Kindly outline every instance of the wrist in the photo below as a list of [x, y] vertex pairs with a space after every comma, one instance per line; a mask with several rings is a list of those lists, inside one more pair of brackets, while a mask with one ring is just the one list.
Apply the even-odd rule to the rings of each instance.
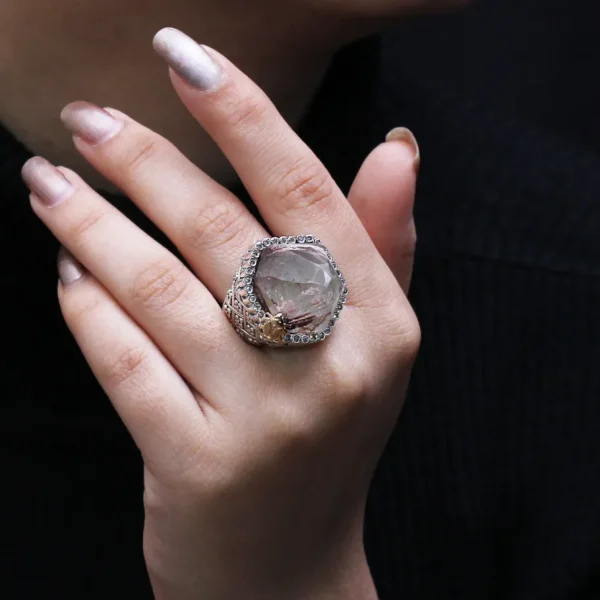
[[293, 586], [295, 591], [289, 591], [288, 594], [274, 593], [273, 600], [279, 600], [284, 597], [288, 600], [379, 600], [361, 540], [360, 544], [349, 545], [343, 552], [338, 552], [328, 565], [312, 576], [304, 576], [297, 586]]
[[155, 600], [228, 600], [232, 598], [245, 600], [378, 600], [377, 593], [362, 546], [357, 549], [351, 549], [340, 553], [326, 565], [322, 562], [317, 569], [299, 570], [294, 576], [291, 569], [285, 578], [277, 573], [272, 581], [252, 581], [248, 574], [231, 572], [230, 577], [215, 586], [196, 580], [195, 585], [190, 585], [191, 581], [182, 582], [187, 578], [176, 579], [157, 577], [155, 572], [151, 574]]

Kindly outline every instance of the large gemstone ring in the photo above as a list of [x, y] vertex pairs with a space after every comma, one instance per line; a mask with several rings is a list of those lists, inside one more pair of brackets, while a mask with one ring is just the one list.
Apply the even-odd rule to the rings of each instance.
[[246, 252], [223, 305], [223, 310], [237, 332], [249, 344], [279, 347], [313, 344], [324, 340], [332, 331], [346, 302], [348, 291], [345, 280], [327, 248], [313, 234], [267, 238], [259, 241]]

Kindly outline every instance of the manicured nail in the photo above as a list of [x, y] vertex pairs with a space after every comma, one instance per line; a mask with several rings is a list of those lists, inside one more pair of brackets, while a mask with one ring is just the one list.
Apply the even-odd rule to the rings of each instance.
[[48, 207], [55, 206], [71, 195], [74, 189], [72, 185], [60, 171], [44, 158], [38, 156], [30, 159], [24, 164], [21, 173], [23, 180], [30, 190], [33, 193]]
[[109, 113], [96, 105], [82, 101], [77, 101], [69, 104], [64, 107], [61, 113], [60, 117], [65, 126], [74, 134], [91, 144], [98, 144], [108, 140], [121, 130], [124, 124], [122, 121], [116, 119]]
[[396, 141], [408, 144], [414, 152], [414, 167], [416, 172], [418, 172], [420, 165], [420, 148], [414, 135], [408, 128], [402, 127], [398, 127], [389, 132], [386, 138], [386, 142], [391, 142]]
[[58, 272], [60, 280], [63, 286], [67, 287], [71, 285], [82, 278], [85, 272], [84, 268], [62, 245], [58, 254], [58, 258], [57, 262], [58, 266]]
[[186, 82], [202, 91], [206, 91], [216, 89], [222, 81], [222, 71], [205, 49], [188, 36], [175, 28], [168, 27], [160, 30], [153, 39], [153, 46], [158, 55], [162, 57]]

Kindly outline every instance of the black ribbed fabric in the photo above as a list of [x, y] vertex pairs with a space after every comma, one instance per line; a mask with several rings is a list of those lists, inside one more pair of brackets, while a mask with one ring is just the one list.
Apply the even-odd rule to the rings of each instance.
[[[385, 40], [380, 53], [369, 43], [349, 49], [338, 58], [301, 131], [344, 188], [348, 188], [363, 158], [393, 126], [408, 125], [421, 142], [423, 161], [416, 211], [419, 243], [411, 298], [423, 328], [423, 343], [405, 407], [373, 482], [367, 514], [366, 547], [381, 599], [600, 599], [600, 241], [600, 159], [591, 151], [537, 123], [468, 100], [432, 79], [404, 76], [392, 45]], [[2, 545], [6, 552], [0, 567], [5, 598], [151, 598], [141, 553], [142, 477], [140, 456], [86, 366], [62, 322], [55, 300], [57, 244], [30, 212], [18, 170], [29, 154], [7, 131], [0, 130], [0, 247], [5, 260], [1, 282], [3, 316], [1, 453], [3, 480]], [[150, 226], [121, 198], [111, 198], [145, 228]]]

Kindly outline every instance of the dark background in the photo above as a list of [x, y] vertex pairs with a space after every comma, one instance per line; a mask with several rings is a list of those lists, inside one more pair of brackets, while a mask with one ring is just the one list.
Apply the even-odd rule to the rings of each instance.
[[404, 71], [420, 79], [442, 84], [468, 99], [550, 129], [600, 153], [600, 3], [596, 0], [475, 0], [469, 8], [456, 14], [416, 19], [403, 25], [387, 42], [396, 48]]

